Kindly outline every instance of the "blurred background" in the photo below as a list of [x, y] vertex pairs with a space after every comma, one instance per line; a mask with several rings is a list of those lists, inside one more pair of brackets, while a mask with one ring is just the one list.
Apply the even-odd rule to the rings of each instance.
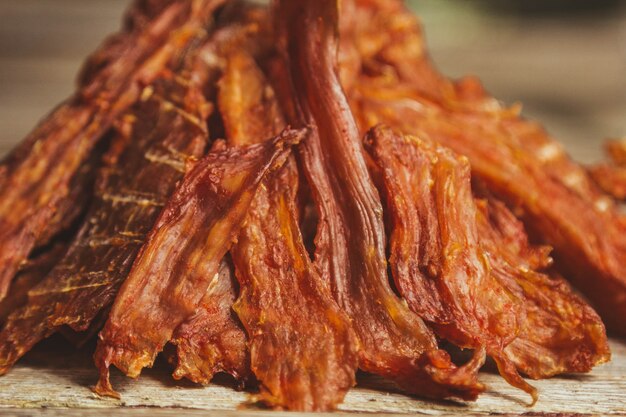
[[[454, 77], [470, 74], [479, 76], [490, 91], [505, 103], [523, 102], [525, 116], [543, 121], [553, 136], [564, 142], [575, 158], [587, 162], [601, 158], [600, 142], [606, 137], [626, 137], [626, 1], [618, 0], [408, 0], [407, 4], [419, 14], [425, 26], [431, 53], [437, 65], [445, 74]], [[118, 28], [122, 13], [130, 0], [0, 0], [0, 151], [2, 155], [31, 130], [37, 121], [73, 91], [74, 78], [84, 58], [95, 49], [104, 37]]]

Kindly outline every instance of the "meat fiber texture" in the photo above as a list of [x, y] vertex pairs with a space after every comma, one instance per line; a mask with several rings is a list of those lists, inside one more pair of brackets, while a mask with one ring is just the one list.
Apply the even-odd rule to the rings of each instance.
[[[603, 319], [616, 334], [623, 334], [626, 309], [626, 221], [613, 198], [624, 199], [625, 142], [608, 142], [609, 162], [585, 168], [575, 164], [539, 124], [520, 118], [518, 107], [504, 108], [471, 77], [453, 83], [438, 73], [428, 59], [419, 22], [397, 0], [275, 0], [269, 8], [236, 0], [136, 0], [127, 13], [122, 28], [89, 57], [80, 74], [77, 93], [52, 112], [0, 165], [0, 371], [4, 374], [39, 341], [58, 331], [78, 346], [99, 334], [94, 360], [101, 376], [93, 390], [100, 395], [120, 397], [108, 379], [111, 365], [134, 378], [163, 351], [173, 368], [172, 377], [208, 385], [217, 373], [230, 373], [238, 386], [253, 389], [252, 400], [274, 409], [317, 411], [334, 410], [357, 380], [358, 369], [390, 380], [409, 396], [474, 401], [485, 389], [478, 372], [490, 356], [503, 377], [537, 401], [537, 390], [525, 380], [586, 371], [611, 359]], [[570, 287], [570, 282], [597, 307], [600, 315]], [[470, 353], [457, 358], [459, 348]]]

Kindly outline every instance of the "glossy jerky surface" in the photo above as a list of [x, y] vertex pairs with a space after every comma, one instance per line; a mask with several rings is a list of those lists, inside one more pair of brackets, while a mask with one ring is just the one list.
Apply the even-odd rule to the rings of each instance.
[[[240, 286], [240, 295], [234, 307], [249, 334], [252, 370], [260, 384], [259, 400], [271, 406], [290, 410], [319, 411], [333, 409], [342, 401], [348, 389], [354, 386], [358, 355], [357, 340], [348, 318], [333, 300], [329, 289], [312, 263], [304, 245], [298, 223], [297, 200], [299, 178], [295, 159], [290, 157], [280, 171], [266, 179], [258, 191], [249, 209], [246, 221], [231, 252]], [[252, 57], [238, 49], [229, 56], [225, 74], [220, 83], [220, 107], [229, 143], [236, 146], [262, 142], [285, 125], [273, 91]]]
[[47, 227], [65, 197], [70, 193], [69, 186], [71, 180], [98, 141], [120, 114], [136, 101], [141, 91], [141, 83], [150, 83], [160, 71], [171, 56], [184, 46], [186, 38], [203, 27], [220, 0], [196, 0], [198, 1], [173, 3], [142, 30], [131, 30], [123, 40], [118, 39], [116, 58], [108, 62], [83, 84], [77, 93], [43, 120], [19, 147], [6, 158], [0, 170], [0, 298], [4, 297], [20, 264], [28, 255], [41, 236], [46, 234]]
[[426, 54], [419, 26], [407, 12], [390, 11], [394, 2], [357, 2], [375, 18], [362, 28], [374, 40], [376, 33], [384, 33], [376, 43], [359, 42], [364, 68], [350, 93], [351, 106], [363, 132], [379, 123], [384, 123], [399, 131], [430, 138], [469, 158], [473, 175], [483, 180], [491, 191], [513, 208], [522, 219], [531, 233], [554, 247], [556, 264], [560, 271], [591, 299], [609, 328], [620, 334], [625, 332], [623, 318], [626, 314], [626, 240], [615, 204], [608, 196], [602, 194], [582, 168], [569, 159], [560, 145], [553, 141], [538, 124], [520, 119], [518, 108], [504, 109], [492, 98], [488, 96], [476, 80], [467, 78], [455, 84], [436, 73]]
[[209, 284], [206, 292], [193, 315], [176, 328], [171, 342], [176, 346], [177, 361], [173, 375], [175, 379], [186, 378], [196, 383], [208, 384], [216, 373], [223, 372], [230, 374], [240, 383], [250, 379], [250, 360], [247, 345], [247, 337], [239, 320], [232, 309], [234, 303], [237, 297], [237, 285], [231, 260], [226, 256], [220, 264], [218, 274], [214, 275]]
[[522, 380], [504, 351], [519, 332], [525, 311], [520, 299], [513, 294], [496, 277], [487, 254], [482, 247], [476, 225], [476, 211], [470, 183], [470, 169], [468, 161], [434, 142], [396, 133], [379, 125], [367, 134], [365, 144], [379, 172], [386, 201], [391, 232], [390, 241], [390, 263], [396, 286], [412, 310], [428, 321], [438, 335], [463, 348], [484, 349], [494, 358], [502, 375], [510, 383], [528, 392], [536, 399], [536, 391]]
[[[219, 275], [215, 276], [193, 315], [178, 326], [171, 341], [176, 347], [176, 354], [171, 357], [176, 365], [173, 375], [175, 379], [186, 378], [197, 383], [208, 384], [216, 373], [225, 372], [233, 376], [239, 385], [243, 385], [254, 379], [250, 369], [250, 358], [246, 335], [241, 323], [231, 308], [238, 294], [238, 286], [234, 275], [231, 258], [227, 257], [222, 260]], [[231, 64], [231, 53], [245, 47], [258, 47], [259, 26], [266, 13], [259, 13], [258, 9], [247, 4], [235, 2], [230, 4], [217, 23], [218, 29], [213, 37], [212, 48], [208, 53], [214, 65], [229, 74], [228, 68]], [[223, 94], [224, 83], [229, 85], [228, 89], [240, 86], [239, 80], [227, 80], [228, 76], [222, 76], [219, 85], [220, 94], [217, 100], [221, 109], [233, 98], [231, 107], [233, 110], [245, 107], [239, 105], [239, 99], [252, 103], [258, 91], [248, 89], [251, 85], [246, 85], [246, 92], [238, 91], [233, 94]], [[216, 124], [217, 118], [222, 125], [229, 125], [223, 116], [217, 115], [210, 123]], [[267, 138], [279, 132], [275, 129], [267, 129]], [[232, 123], [246, 125], [246, 120], [231, 119]], [[220, 130], [230, 130], [232, 127], [220, 126]], [[264, 108], [256, 108], [258, 112], [263, 112]]]
[[224, 149], [224, 142], [217, 142], [212, 151], [195, 165], [166, 205], [133, 264], [131, 271], [118, 294], [106, 324], [100, 334], [95, 359], [102, 376], [95, 389], [98, 394], [116, 396], [108, 380], [109, 366], [114, 365], [131, 377], [137, 377], [144, 366], [151, 366], [156, 356], [171, 339], [176, 328], [195, 313], [212, 280], [219, 270], [220, 262], [230, 247], [244, 220], [247, 210], [259, 184], [268, 172], [282, 165], [289, 152], [289, 147], [302, 139], [302, 131], [287, 130], [267, 143], [240, 149], [232, 148]]
[[298, 109], [300, 121], [314, 127], [313, 134], [300, 146], [302, 165], [319, 213], [319, 223], [315, 244], [315, 263], [331, 287], [334, 298], [352, 320], [361, 344], [359, 366], [364, 370], [390, 378], [411, 393], [439, 398], [447, 397], [474, 398], [484, 388], [476, 381], [475, 372], [485, 358], [479, 354], [464, 368], [456, 369], [445, 352], [439, 351], [433, 334], [421, 319], [409, 310], [394, 293], [388, 283], [385, 253], [385, 238], [380, 199], [367, 171], [360, 137], [336, 74], [337, 32], [337, 4], [332, 1], [308, 1], [297, 3], [279, 1], [275, 5], [275, 18]]
[[587, 372], [595, 366], [608, 361], [610, 356], [604, 325], [595, 311], [573, 291], [564, 279], [548, 267], [553, 263], [546, 248], [530, 246], [523, 226], [505, 206], [490, 195], [477, 201], [477, 220], [479, 235], [494, 267], [499, 279], [524, 300], [525, 314], [522, 327], [518, 335], [506, 349], [507, 355], [521, 372], [534, 379], [545, 378], [564, 373]]

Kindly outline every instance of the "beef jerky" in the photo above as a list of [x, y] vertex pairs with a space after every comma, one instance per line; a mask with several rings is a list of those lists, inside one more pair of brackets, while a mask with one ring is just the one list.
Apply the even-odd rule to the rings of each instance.
[[278, 1], [275, 10], [280, 44], [289, 70], [292, 93], [299, 107], [299, 122], [314, 126], [313, 132], [300, 147], [302, 165], [318, 209], [319, 222], [316, 240], [315, 263], [340, 306], [351, 319], [361, 344], [359, 363], [361, 369], [392, 379], [410, 393], [438, 398], [447, 397], [474, 398], [485, 388], [476, 381], [476, 369], [482, 365], [484, 350], [463, 368], [455, 368], [447, 354], [438, 349], [434, 334], [394, 293], [388, 282], [385, 254], [385, 241], [381, 201], [367, 170], [358, 131], [336, 74], [337, 32], [338, 9], [335, 1], [325, 0], [300, 2]]
[[479, 349], [485, 346], [488, 354], [494, 358], [502, 375], [509, 383], [526, 391], [536, 400], [536, 390], [524, 382], [504, 350], [518, 334], [525, 311], [521, 298], [517, 297], [498, 279], [480, 242], [476, 225], [476, 207], [473, 200], [470, 179], [470, 167], [466, 158], [457, 156], [449, 150], [431, 141], [394, 133], [390, 129], [380, 126], [368, 133], [365, 141], [366, 147], [380, 172], [382, 190], [385, 196], [391, 226], [390, 249], [390, 263], [394, 279], [399, 292], [407, 301], [409, 307], [432, 325], [438, 335], [463, 348]]
[[594, 310], [570, 289], [568, 284], [556, 273], [542, 270], [550, 266], [551, 260], [545, 247], [531, 247], [522, 225], [504, 204], [487, 195], [485, 199], [477, 200], [477, 225], [482, 244], [490, 255], [490, 260], [501, 281], [507, 285], [523, 299], [526, 313], [521, 330], [513, 342], [506, 347], [506, 353], [520, 371], [534, 379], [545, 378], [564, 373], [587, 372], [597, 365], [609, 361], [610, 355], [604, 325]]
[[259, 184], [268, 172], [280, 166], [288, 155], [290, 146], [298, 142], [303, 136], [303, 131], [287, 130], [272, 140], [257, 146], [224, 149], [224, 142], [217, 142], [212, 151], [195, 165], [166, 205], [133, 264], [131, 271], [119, 292], [107, 322], [100, 335], [95, 360], [100, 372], [100, 380], [94, 390], [101, 395], [118, 396], [109, 383], [109, 366], [114, 365], [131, 377], [137, 377], [144, 366], [151, 366], [156, 356], [171, 339], [176, 328], [195, 313], [212, 279], [218, 272], [220, 262], [230, 247], [244, 220], [246, 212]]
[[[203, 155], [209, 138], [205, 126], [211, 104], [203, 97], [202, 90], [209, 72], [204, 64], [196, 63], [192, 53], [188, 67], [176, 73], [166, 71], [151, 85], [145, 88], [140, 101], [122, 118], [118, 128], [120, 132], [107, 155], [108, 162], [101, 171], [91, 207], [81, 228], [66, 254], [43, 281], [29, 291], [29, 303], [11, 315], [0, 335], [0, 361], [5, 372], [26, 351], [39, 341], [67, 324], [77, 331], [85, 331], [101, 310], [111, 304], [147, 234], [177, 183], [184, 175], [186, 162]], [[29, 336], [20, 339], [15, 336], [25, 333]], [[198, 33], [199, 40], [206, 34]]]
[[481, 89], [478, 83], [469, 79], [455, 84], [439, 76], [429, 92], [417, 84], [419, 76], [407, 81], [409, 76], [400, 77], [398, 67], [412, 66], [417, 70], [432, 67], [426, 56], [422, 44], [420, 54], [394, 54], [394, 59], [387, 53], [384, 66], [377, 65], [379, 53], [370, 53], [375, 64], [363, 64], [369, 71], [361, 73], [351, 96], [351, 104], [363, 131], [379, 123], [384, 123], [399, 131], [433, 139], [469, 158], [474, 176], [483, 180], [491, 191], [513, 208], [516, 215], [522, 218], [531, 233], [555, 248], [555, 258], [558, 269], [590, 298], [610, 329], [618, 333], [625, 333], [624, 322], [620, 319], [626, 312], [626, 241], [614, 201], [599, 191], [582, 168], [571, 161], [558, 145], [553, 142], [537, 124], [528, 123], [519, 118], [518, 109], [503, 109]]
[[238, 381], [244, 382], [250, 379], [250, 361], [246, 335], [232, 308], [238, 293], [232, 263], [229, 258], [225, 258], [220, 265], [218, 274], [212, 277], [205, 294], [194, 314], [177, 328], [171, 341], [176, 347], [176, 368], [173, 374], [175, 379], [186, 378], [196, 383], [208, 384], [216, 373], [223, 372], [230, 374]]
[[[260, 384], [259, 400], [268, 405], [289, 410], [318, 411], [333, 409], [342, 401], [348, 389], [354, 385], [357, 365], [357, 340], [347, 317], [334, 301], [328, 287], [311, 262], [300, 232], [296, 205], [299, 179], [295, 159], [290, 158], [277, 174], [266, 179], [251, 204], [246, 221], [231, 252], [240, 286], [240, 295], [234, 308], [247, 330], [251, 355], [251, 368]], [[261, 142], [283, 127], [285, 122], [278, 106], [273, 90], [251, 56], [238, 48], [227, 57], [227, 69], [220, 83], [220, 108], [229, 143], [238, 146]]]
[[35, 244], [46, 231], [60, 204], [70, 192], [69, 183], [98, 141], [109, 128], [114, 120], [136, 101], [143, 85], [150, 83], [172, 56], [185, 49], [186, 42], [196, 32], [202, 29], [221, 0], [201, 0], [197, 2], [186, 2], [174, 3], [167, 8], [144, 29], [129, 32], [116, 59], [109, 62], [74, 95], [46, 118], [4, 162], [0, 171], [0, 299], [5, 296], [11, 281], [21, 262], [26, 259]]

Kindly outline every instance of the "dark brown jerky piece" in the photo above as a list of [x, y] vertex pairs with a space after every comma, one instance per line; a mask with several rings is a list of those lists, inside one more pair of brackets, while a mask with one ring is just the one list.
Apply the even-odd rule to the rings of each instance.
[[[91, 206], [78, 234], [66, 254], [43, 281], [29, 291], [29, 302], [21, 309], [12, 314], [0, 335], [0, 361], [5, 372], [26, 351], [39, 341], [67, 324], [77, 331], [87, 330], [93, 320], [103, 308], [110, 306], [147, 234], [179, 180], [183, 177], [188, 161], [202, 156], [207, 145], [206, 119], [212, 107], [203, 96], [204, 79], [210, 74], [205, 65], [197, 68], [192, 54], [189, 67], [175, 74], [166, 70], [154, 84], [145, 88], [141, 99], [118, 123], [119, 135], [114, 139], [106, 158], [107, 162], [101, 170]], [[24, 332], [28, 334], [21, 343], [15, 344], [15, 336]]]
[[118, 294], [107, 322], [101, 333], [95, 359], [101, 375], [95, 390], [101, 395], [118, 396], [109, 383], [109, 366], [114, 365], [131, 377], [137, 377], [144, 366], [151, 366], [156, 356], [171, 339], [176, 328], [195, 313], [213, 278], [218, 273], [219, 265], [243, 223], [248, 208], [260, 183], [267, 173], [280, 166], [289, 154], [289, 147], [303, 139], [303, 131], [288, 130], [267, 143], [242, 149], [225, 147], [223, 142], [217, 142], [212, 151], [195, 165], [170, 199], [133, 264], [131, 271]]
[[28, 261], [23, 265], [14, 282], [6, 298], [0, 302], [0, 322], [3, 326], [9, 315], [18, 308], [22, 307], [28, 301], [28, 292], [35, 286], [44, 279], [49, 272], [64, 254], [67, 249], [67, 244], [59, 242], [55, 244], [34, 258]]
[[[240, 286], [240, 296], [234, 308], [247, 330], [251, 354], [251, 368], [260, 384], [259, 400], [268, 405], [278, 408], [309, 411], [334, 409], [343, 399], [348, 389], [354, 385], [358, 358], [357, 340], [347, 316], [342, 312], [334, 301], [328, 287], [313, 265], [305, 248], [299, 228], [296, 204], [299, 179], [295, 159], [290, 158], [279, 172], [266, 179], [253, 200], [246, 221], [231, 252]], [[228, 64], [220, 85], [219, 103], [228, 140], [234, 147], [261, 142], [285, 125], [273, 91], [252, 57], [244, 51], [236, 50], [227, 57]]]
[[526, 391], [536, 400], [536, 390], [523, 381], [503, 349], [518, 335], [525, 312], [521, 298], [515, 296], [497, 277], [481, 244], [476, 225], [476, 207], [473, 199], [470, 180], [470, 168], [467, 158], [458, 156], [449, 150], [429, 140], [394, 133], [388, 128], [378, 126], [369, 132], [365, 141], [366, 147], [378, 169], [387, 206], [391, 232], [390, 243], [390, 262], [395, 282], [400, 294], [407, 300], [409, 307], [432, 325], [438, 335], [463, 348], [487, 348], [487, 353], [495, 359], [501, 373], [509, 383]]
[[183, 51], [187, 42], [196, 32], [201, 31], [221, 0], [202, 0], [194, 3], [189, 2], [173, 3], [143, 29], [129, 32], [116, 59], [109, 62], [72, 97], [47, 117], [4, 162], [0, 170], [0, 298], [3, 298], [21, 262], [25, 260], [34, 246], [46, 232], [61, 203], [70, 192], [69, 185], [72, 178], [88, 157], [92, 149], [118, 116], [134, 103], [141, 92], [142, 84], [149, 84], [158, 74], [171, 57]]
[[369, 176], [358, 131], [337, 77], [336, 68], [338, 9], [335, 1], [325, 0], [297, 2], [281, 1], [277, 3], [275, 20], [279, 27], [280, 40], [289, 70], [294, 96], [299, 106], [300, 122], [314, 126], [313, 134], [300, 146], [303, 167], [319, 212], [319, 224], [316, 239], [315, 261], [324, 278], [328, 281], [335, 299], [352, 320], [361, 343], [360, 368], [390, 378], [412, 393], [438, 398], [447, 397], [474, 398], [485, 388], [476, 381], [475, 372], [484, 358], [484, 351], [464, 368], [456, 369], [445, 352], [438, 350], [434, 335], [419, 317], [409, 310], [393, 292], [388, 281], [385, 254], [385, 239], [380, 198]]
[[217, 372], [226, 372], [239, 381], [243, 381], [249, 378], [250, 370], [250, 360], [247, 345], [247, 339], [244, 331], [232, 308], [237, 296], [237, 286], [231, 260], [226, 257], [220, 264], [219, 273], [212, 278], [207, 290], [195, 313], [177, 328], [171, 341], [176, 347], [177, 351], [176, 368], [173, 374], [175, 379], [186, 378], [196, 383], [208, 384]]
[[515, 340], [506, 347], [507, 356], [514, 362], [519, 370], [532, 378], [545, 378], [564, 373], [587, 372], [597, 365], [610, 360], [610, 352], [603, 323], [593, 309], [571, 290], [570, 286], [556, 273], [549, 274], [538, 272], [552, 263], [545, 248], [531, 247], [522, 225], [504, 204], [489, 196], [484, 200], [478, 200], [478, 229], [481, 241], [489, 253], [494, 270], [498, 272], [498, 278], [524, 299], [526, 314], [521, 330]]

